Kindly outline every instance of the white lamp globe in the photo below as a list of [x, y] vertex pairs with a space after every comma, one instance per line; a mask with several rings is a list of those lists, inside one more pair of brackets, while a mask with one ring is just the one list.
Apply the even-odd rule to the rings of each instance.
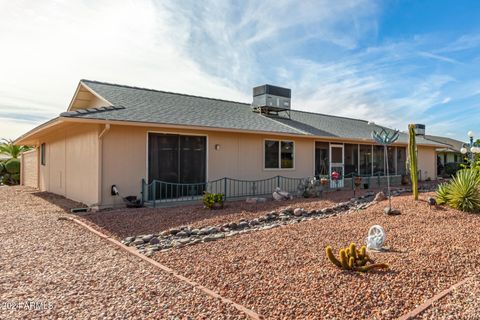
[[462, 154], [466, 154], [468, 150], [464, 147], [463, 146], [460, 150], [460, 151]]
[[471, 149], [472, 153], [480, 153], [480, 148], [478, 147], [472, 147]]
[[473, 138], [475, 135], [476, 134], [472, 131], [468, 131], [467, 135], [468, 135], [469, 138]]

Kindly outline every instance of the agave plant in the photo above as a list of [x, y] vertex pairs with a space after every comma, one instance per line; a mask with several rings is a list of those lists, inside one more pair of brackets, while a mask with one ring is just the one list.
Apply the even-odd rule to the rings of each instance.
[[439, 187], [439, 190], [442, 189], [440, 193], [441, 195], [441, 201], [444, 200], [451, 207], [459, 210], [471, 212], [480, 212], [480, 175], [477, 170], [466, 169], [458, 171], [456, 175], [452, 180], [448, 186]]
[[19, 146], [14, 144], [13, 140], [3, 139], [2, 138], [2, 143], [0, 143], [0, 154], [4, 154], [16, 159], [23, 152], [30, 150], [30, 147], [24, 146]]
[[450, 191], [449, 190], [450, 185], [447, 183], [442, 183], [437, 186], [436, 197], [436, 202], [439, 206], [440, 205], [448, 204], [449, 194]]

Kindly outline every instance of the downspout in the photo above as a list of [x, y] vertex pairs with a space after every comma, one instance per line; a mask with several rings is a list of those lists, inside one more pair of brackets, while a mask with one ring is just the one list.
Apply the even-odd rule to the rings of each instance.
[[99, 210], [102, 202], [102, 196], [103, 174], [103, 136], [110, 130], [111, 126], [108, 122], [100, 133], [98, 137], [98, 199], [97, 206]]
[[99, 138], [100, 141], [105, 133], [106, 134], [110, 129], [110, 125], [108, 122], [105, 126], [105, 127], [101, 133], [100, 133], [98, 138]]

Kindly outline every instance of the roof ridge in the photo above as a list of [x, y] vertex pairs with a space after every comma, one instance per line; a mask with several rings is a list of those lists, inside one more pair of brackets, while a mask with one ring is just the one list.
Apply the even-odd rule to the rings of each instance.
[[427, 137], [435, 138], [446, 139], [454, 141], [460, 143], [465, 144], [465, 142], [454, 138], [441, 136], [433, 135], [424, 135]]
[[182, 93], [167, 91], [161, 90], [142, 87], [132, 86], [113, 83], [99, 81], [86, 79], [81, 79], [80, 82], [88, 82], [100, 84], [113, 86], [126, 88], [139, 90], [156, 92], [170, 94], [183, 96], [197, 98], [212, 100], [218, 101], [235, 103], [239, 104], [243, 104], [249, 106], [251, 106], [251, 104], [243, 102], [236, 101], [209, 97], [194, 95]]
[[302, 113], [306, 113], [310, 114], [319, 115], [330, 117], [340, 118], [343, 119], [359, 121], [369, 123], [370, 121], [362, 119], [346, 117], [347, 116], [342, 116], [326, 114], [317, 112], [307, 111], [303, 110], [291, 109], [290, 111], [298, 112]]

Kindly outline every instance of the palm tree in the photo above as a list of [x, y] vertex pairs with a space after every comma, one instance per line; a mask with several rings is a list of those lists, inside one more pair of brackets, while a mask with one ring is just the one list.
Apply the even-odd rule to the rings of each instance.
[[2, 143], [0, 143], [0, 154], [8, 155], [12, 158], [18, 158], [19, 155], [23, 152], [30, 150], [31, 148], [27, 146], [21, 146], [15, 145], [13, 140], [3, 139], [2, 138]]

